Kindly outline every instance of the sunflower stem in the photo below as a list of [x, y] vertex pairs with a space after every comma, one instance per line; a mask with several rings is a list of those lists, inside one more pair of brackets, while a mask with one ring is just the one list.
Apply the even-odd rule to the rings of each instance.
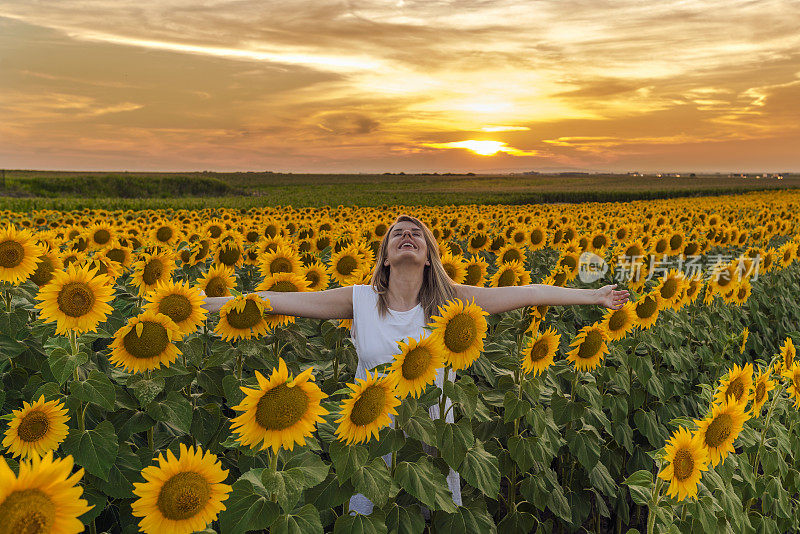
[[391, 474], [393, 477], [395, 472], [396, 466], [396, 451], [393, 450], [391, 454]]
[[4, 298], [7, 312], [11, 312], [11, 306], [12, 296], [10, 291], [11, 290], [7, 288], [5, 289], [4, 290]]
[[769, 423], [778, 398], [783, 390], [783, 383], [781, 383], [780, 388], [774, 393], [772, 402], [769, 409], [761, 434], [759, 444], [753, 464], [754, 472], [754, 476], [758, 476], [759, 465], [760, 457], [764, 442], [767, 429], [769, 428]]
[[449, 367], [445, 366], [444, 369], [443, 379], [442, 386], [442, 393], [440, 398], [439, 407], [439, 417], [441, 420], [445, 420], [445, 406], [447, 397], [444, 390], [445, 383], [448, 381], [449, 373]]
[[242, 375], [243, 359], [240, 349], [237, 353], [236, 372], [236, 376], [237, 380], [241, 380]]
[[89, 525], [90, 534], [97, 534], [97, 530], [94, 519]]
[[154, 446], [153, 427], [151, 426], [147, 431], [147, 440], [149, 449], [154, 452], [155, 451]]

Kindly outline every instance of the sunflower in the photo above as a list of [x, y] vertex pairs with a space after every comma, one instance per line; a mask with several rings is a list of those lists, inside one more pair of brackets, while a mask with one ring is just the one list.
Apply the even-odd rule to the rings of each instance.
[[221, 265], [212, 265], [204, 275], [197, 279], [197, 283], [200, 290], [210, 297], [231, 296], [230, 290], [236, 287], [236, 281], [233, 270]]
[[636, 327], [636, 319], [635, 306], [632, 301], [628, 301], [619, 310], [607, 310], [601, 321], [601, 326], [606, 330], [609, 340], [618, 340], [623, 338]]
[[738, 306], [743, 305], [749, 298], [752, 292], [752, 285], [750, 281], [744, 278], [741, 282], [736, 285], [736, 289], [732, 294], [729, 301]]
[[698, 427], [696, 432], [700, 438], [702, 446], [707, 449], [713, 468], [724, 459], [728, 453], [735, 451], [733, 444], [741, 431], [744, 423], [750, 418], [744, 411], [744, 404], [725, 401], [719, 404], [713, 403], [711, 409], [711, 413], [704, 419], [694, 421]]
[[164, 221], [153, 227], [149, 234], [149, 238], [162, 245], [171, 246], [179, 242], [181, 233], [177, 225], [171, 221]]
[[713, 293], [723, 295], [727, 293], [736, 282], [734, 279], [736, 272], [736, 267], [732, 264], [723, 264], [719, 261], [712, 269], [711, 278], [708, 283], [708, 284]]
[[85, 527], [79, 517], [92, 508], [85, 499], [80, 498], [84, 489], [78, 484], [84, 473], [83, 467], [73, 474], [74, 458], [70, 455], [62, 459], [53, 459], [53, 452], [49, 451], [43, 458], [33, 454], [32, 459], [20, 461], [18, 476], [9, 468], [4, 458], [0, 457], [0, 516], [4, 533], [27, 533], [78, 534], [84, 532]]
[[293, 451], [294, 443], [305, 446], [305, 438], [312, 434], [317, 423], [325, 421], [321, 416], [329, 414], [320, 404], [321, 400], [327, 397], [314, 382], [313, 367], [308, 368], [296, 377], [292, 378], [283, 359], [279, 358], [278, 368], [273, 370], [269, 380], [259, 373], [255, 372], [259, 387], [255, 389], [240, 387], [246, 396], [239, 405], [233, 407], [234, 410], [245, 412], [231, 420], [231, 430], [238, 435], [235, 439], [243, 445], [255, 449], [262, 441], [261, 450], [271, 447], [276, 454], [281, 447]]
[[286, 245], [280, 244], [274, 250], [262, 253], [259, 269], [261, 276], [266, 278], [274, 274], [286, 272], [299, 274], [302, 266], [299, 258], [296, 252]]
[[117, 231], [114, 227], [104, 222], [97, 222], [87, 229], [87, 238], [90, 248], [102, 248], [108, 245], [116, 237]]
[[728, 399], [728, 401], [746, 405], [751, 396], [753, 384], [753, 365], [749, 363], [741, 368], [735, 363], [725, 378], [721, 379], [719, 388], [714, 397], [714, 403], [721, 403]]
[[526, 256], [524, 250], [519, 245], [512, 243], [508, 243], [502, 247], [497, 253], [495, 261], [496, 266], [500, 267], [505, 263], [513, 261], [516, 261], [523, 265], [526, 260]]
[[463, 284], [466, 278], [466, 263], [461, 255], [454, 255], [448, 252], [444, 252], [441, 257], [442, 266], [449, 277], [455, 284]]
[[773, 390], [775, 387], [775, 382], [769, 378], [770, 374], [768, 368], [759, 373], [754, 380], [754, 385], [752, 397], [753, 403], [750, 413], [751, 417], [757, 418], [760, 417], [763, 405], [765, 404], [768, 398], [768, 392]]
[[212, 257], [214, 264], [225, 266], [230, 269], [234, 269], [244, 264], [244, 254], [245, 250], [240, 238], [229, 238], [223, 240], [217, 245]]
[[749, 333], [749, 331], [748, 327], [744, 327], [741, 335], [742, 339], [740, 347], [740, 355], [744, 352]]
[[648, 329], [656, 322], [661, 308], [662, 298], [659, 291], [652, 291], [647, 294], [642, 296], [639, 300], [635, 302], [633, 307], [635, 315], [635, 325], [642, 329]]
[[217, 456], [200, 448], [188, 447], [180, 442], [178, 459], [168, 448], [166, 460], [161, 453], [158, 457], [158, 466], [152, 465], [143, 469], [141, 474], [146, 482], [135, 482], [133, 493], [139, 498], [131, 504], [133, 516], [143, 518], [139, 523], [140, 529], [147, 534], [188, 534], [206, 529], [207, 525], [216, 519], [220, 511], [227, 509], [222, 501], [226, 500], [232, 490], [231, 486], [223, 483], [229, 471], [222, 469]]
[[269, 301], [262, 298], [254, 292], [250, 294], [238, 296], [226, 302], [219, 311], [220, 319], [214, 332], [221, 336], [224, 341], [243, 339], [248, 339], [265, 335], [271, 327], [265, 319], [264, 312], [272, 310]]
[[66, 438], [68, 431], [66, 423], [69, 419], [67, 410], [61, 402], [55, 400], [46, 402], [42, 394], [39, 399], [32, 403], [24, 402], [21, 410], [13, 410], [13, 418], [10, 422], [3, 441], [3, 446], [9, 449], [14, 457], [21, 456], [25, 458], [29, 458], [37, 454], [42, 456], [49, 451], [58, 448], [59, 444]]
[[430, 336], [423, 336], [418, 340], [413, 337], [409, 337], [407, 342], [399, 341], [400, 353], [394, 356], [394, 361], [388, 370], [396, 375], [395, 379], [397, 386], [397, 395], [401, 400], [409, 394], [415, 398], [419, 397], [428, 384], [434, 383], [438, 373], [438, 369], [444, 365], [444, 358], [439, 344]]
[[659, 292], [662, 298], [662, 309], [670, 308], [676, 311], [680, 306], [684, 290], [688, 285], [688, 281], [683, 274], [675, 269], [671, 269], [660, 281], [653, 290]]
[[102, 253], [108, 258], [120, 264], [125, 272], [132, 264], [132, 252], [130, 247], [123, 246], [118, 239], [114, 239], [109, 245], [102, 249]]
[[37, 243], [33, 235], [26, 229], [18, 230], [12, 225], [0, 230], [0, 282], [5, 282], [16, 285], [25, 282], [36, 270], [39, 259], [44, 252], [44, 248]]
[[492, 276], [489, 281], [489, 287], [502, 287], [519, 285], [518, 283], [523, 277], [524, 268], [519, 261], [513, 261], [502, 264]]
[[309, 290], [314, 291], [322, 291], [328, 288], [330, 283], [330, 277], [327, 266], [323, 263], [319, 261], [313, 261], [312, 263], [300, 269], [300, 273], [309, 283]]
[[540, 225], [533, 225], [528, 232], [528, 241], [525, 246], [530, 250], [533, 251], [541, 249], [547, 246], [548, 238], [547, 227]]
[[793, 362], [790, 368], [782, 370], [781, 376], [789, 381], [789, 385], [787, 391], [791, 397], [793, 397], [795, 401], [795, 406], [800, 407], [800, 365]]
[[561, 336], [551, 326], [543, 332], [538, 332], [539, 323], [535, 322], [531, 324], [531, 329], [534, 333], [529, 342], [522, 352], [521, 357], [521, 364], [523, 372], [526, 374], [533, 372], [534, 376], [537, 376], [554, 363], [554, 357], [558, 349], [560, 338]]
[[208, 312], [202, 306], [205, 300], [196, 287], [191, 287], [185, 282], [168, 281], [159, 283], [156, 288], [145, 297], [149, 304], [144, 305], [144, 310], [165, 314], [176, 324], [182, 334], [189, 334], [196, 331], [198, 327], [204, 323]]
[[87, 259], [86, 264], [89, 269], [96, 269], [99, 274], [106, 274], [109, 278], [109, 283], [113, 284], [122, 275], [122, 267], [112, 260], [101, 254], [96, 254], [92, 257]]
[[577, 370], [591, 370], [599, 366], [600, 362], [609, 351], [606, 342], [609, 340], [607, 331], [598, 323], [596, 323], [581, 329], [570, 345], [576, 347], [567, 354], [567, 360], [573, 362]]
[[84, 267], [77, 267], [73, 264], [67, 267], [67, 271], [57, 271], [50, 282], [38, 291], [37, 300], [43, 301], [34, 306], [41, 310], [40, 317], [45, 322], [57, 322], [56, 334], [66, 335], [71, 329], [79, 333], [96, 331], [98, 324], [105, 321], [112, 308], [109, 304], [113, 299], [113, 287], [106, 275], [101, 275]]
[[348, 285], [351, 277], [363, 264], [367, 263], [367, 259], [364, 257], [363, 252], [357, 245], [349, 245], [338, 252], [334, 252], [330, 257], [331, 274], [340, 286], [344, 286]]
[[[283, 272], [285, 273], [278, 273], [268, 277], [257, 286], [256, 291], [295, 292], [305, 292], [309, 291], [309, 283], [303, 276], [293, 273]], [[296, 318], [292, 315], [274, 314], [268, 313], [265, 318], [270, 328], [295, 322]]]
[[30, 275], [29, 279], [35, 283], [40, 288], [46, 285], [54, 278], [55, 272], [60, 271], [64, 269], [64, 265], [59, 252], [55, 249], [45, 249], [42, 255], [34, 273]]
[[466, 275], [463, 284], [472, 286], [483, 287], [485, 283], [488, 269], [488, 263], [483, 259], [478, 256], [474, 256], [468, 260], [464, 266]]
[[134, 284], [139, 287], [139, 297], [143, 296], [148, 292], [156, 288], [159, 282], [171, 280], [175, 264], [175, 258], [172, 252], [168, 251], [158, 251], [151, 253], [144, 253], [141, 258], [132, 265], [133, 272], [130, 278]]
[[485, 316], [490, 315], [472, 302], [467, 304], [458, 299], [451, 300], [443, 307], [438, 308], [440, 315], [431, 317], [432, 321], [428, 326], [433, 327], [432, 338], [441, 345], [446, 365], [455, 370], [468, 368], [479, 357], [482, 352], [488, 326]]
[[488, 235], [484, 232], [480, 231], [474, 233], [467, 240], [467, 248], [470, 253], [474, 255], [477, 255], [479, 251], [486, 249], [489, 242]]
[[795, 361], [796, 354], [796, 350], [791, 337], [787, 337], [779, 350], [780, 359], [776, 364], [776, 368], [779, 373], [784, 370], [791, 369]]
[[345, 442], [349, 445], [356, 443], [368, 442], [373, 436], [378, 439], [380, 430], [392, 423], [390, 415], [397, 415], [396, 407], [401, 403], [396, 394], [396, 374], [379, 377], [377, 373], [372, 375], [366, 370], [366, 379], [357, 378], [357, 384], [346, 384], [353, 392], [350, 397], [342, 402], [340, 412], [341, 417], [334, 421], [340, 424], [335, 432], [339, 440]]
[[159, 368], [161, 364], [167, 367], [181, 354], [180, 350], [174, 345], [173, 341], [181, 339], [182, 335], [176, 324], [166, 315], [149, 311], [145, 311], [139, 315], [130, 319], [126, 325], [118, 329], [110, 346], [112, 350], [108, 361], [119, 367], [123, 367], [130, 372], [135, 373]]
[[692, 434], [685, 428], [681, 427], [673, 435], [665, 446], [665, 458], [668, 463], [657, 476], [670, 483], [667, 494], [672, 497], [676, 497], [680, 501], [688, 497], [693, 497], [697, 494], [701, 473], [709, 468], [709, 456], [700, 439], [699, 433]]

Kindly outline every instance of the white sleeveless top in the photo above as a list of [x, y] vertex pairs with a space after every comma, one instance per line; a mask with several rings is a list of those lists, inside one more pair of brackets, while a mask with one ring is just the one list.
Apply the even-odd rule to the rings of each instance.
[[[407, 342], [408, 336], [419, 340], [429, 333], [425, 328], [425, 314], [421, 303], [408, 311], [395, 311], [390, 309], [384, 318], [380, 317], [378, 311], [378, 295], [372, 285], [353, 285], [353, 322], [351, 326], [351, 339], [356, 349], [358, 360], [355, 378], [366, 379], [366, 371], [385, 363], [390, 363], [400, 351], [398, 341]], [[357, 494], [350, 500], [350, 511], [368, 514], [372, 512], [372, 503], [361, 494]], [[455, 504], [461, 505], [460, 476], [451, 469], [447, 479], [449, 488], [453, 494]], [[453, 410], [447, 411], [451, 404], [449, 398], [445, 405], [446, 422], [453, 423]], [[428, 409], [432, 419], [439, 419], [439, 405], [436, 403]], [[439, 369], [434, 383], [442, 389], [444, 375], [443, 370]], [[391, 454], [384, 459], [389, 463]], [[393, 422], [395, 416], [390, 416]], [[450, 375], [449, 380], [454, 380]]]

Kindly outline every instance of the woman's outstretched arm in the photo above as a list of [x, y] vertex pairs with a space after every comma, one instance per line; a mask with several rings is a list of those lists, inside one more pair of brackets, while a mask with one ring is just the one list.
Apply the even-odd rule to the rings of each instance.
[[[269, 300], [272, 310], [266, 313], [304, 317], [318, 319], [352, 319], [352, 285], [322, 291], [300, 292], [257, 291], [254, 293]], [[234, 297], [208, 297], [201, 292], [206, 299], [202, 307], [212, 313], [219, 311], [223, 305]]]
[[500, 313], [526, 306], [551, 305], [571, 305], [588, 304], [601, 305], [615, 310], [621, 308], [629, 298], [629, 292], [625, 290], [615, 290], [617, 284], [608, 285], [594, 289], [567, 288], [542, 284], [532, 284], [521, 286], [489, 287], [479, 287], [460, 284], [456, 284], [456, 288], [459, 298], [466, 300], [474, 299], [475, 303], [488, 313]]

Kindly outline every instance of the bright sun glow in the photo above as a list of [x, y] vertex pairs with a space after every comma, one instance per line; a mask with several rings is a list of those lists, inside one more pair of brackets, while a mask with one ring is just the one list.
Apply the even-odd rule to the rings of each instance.
[[435, 148], [461, 148], [469, 150], [479, 155], [488, 156], [494, 155], [499, 152], [503, 152], [511, 155], [520, 156], [536, 156], [540, 154], [534, 150], [522, 150], [509, 146], [504, 142], [485, 140], [467, 140], [465, 141], [442, 143], [425, 143], [424, 146]]

